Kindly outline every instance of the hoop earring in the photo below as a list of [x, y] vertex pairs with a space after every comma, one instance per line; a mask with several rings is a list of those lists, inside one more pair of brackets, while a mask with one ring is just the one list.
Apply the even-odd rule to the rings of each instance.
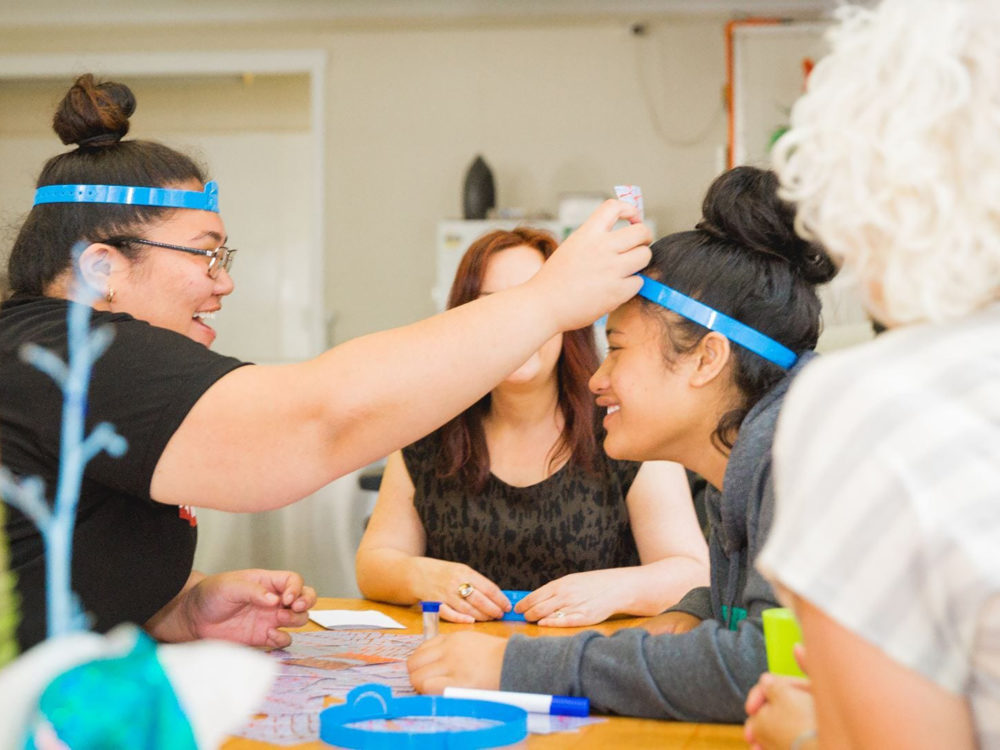
[[114, 289], [109, 287], [108, 291], [105, 297], [109, 305], [114, 302], [115, 295], [116, 293]]

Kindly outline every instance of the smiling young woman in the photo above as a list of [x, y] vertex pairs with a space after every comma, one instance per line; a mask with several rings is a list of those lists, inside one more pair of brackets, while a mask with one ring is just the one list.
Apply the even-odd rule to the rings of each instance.
[[[19, 232], [8, 263], [12, 295], [0, 311], [0, 426], [4, 464], [19, 476], [37, 475], [54, 486], [59, 449], [60, 395], [46, 376], [18, 359], [20, 346], [31, 342], [63, 355], [66, 349], [66, 311], [78, 299], [93, 299], [92, 324], [110, 326], [115, 338], [93, 369], [87, 425], [110, 421], [130, 445], [122, 460], [100, 455], [87, 465], [74, 535], [73, 585], [100, 631], [126, 620], [145, 624], [154, 635], [168, 641], [208, 635], [278, 646], [289, 639], [277, 627], [302, 622], [315, 596], [296, 573], [251, 570], [207, 578], [191, 570], [195, 539], [193, 506], [253, 512], [285, 505], [431, 431], [476, 400], [560, 331], [582, 327], [637, 292], [635, 273], [648, 260], [648, 232], [629, 205], [609, 200], [525, 283], [416, 324], [354, 340], [306, 362], [278, 367], [255, 366], [209, 351], [215, 333], [208, 322], [233, 290], [226, 231], [218, 211], [217, 188], [191, 159], [158, 143], [125, 139], [136, 103], [127, 85], [95, 82], [90, 75], [79, 78], [58, 106], [53, 126], [64, 143], [77, 147], [48, 160], [38, 179], [35, 203]], [[25, 616], [18, 635], [23, 648], [44, 638], [44, 557], [41, 536], [28, 519], [12, 508], [5, 521]], [[618, 219], [637, 222], [613, 231]], [[77, 259], [71, 251], [79, 242], [84, 249]]]
[[[812, 358], [820, 328], [820, 305], [814, 286], [833, 277], [835, 267], [820, 247], [798, 238], [793, 231], [793, 208], [779, 199], [774, 173], [742, 166], [721, 175], [711, 186], [703, 204], [703, 219], [693, 231], [672, 234], [654, 243], [640, 294], [610, 313], [608, 323], [609, 354], [589, 382], [598, 404], [606, 409], [604, 450], [615, 459], [676, 461], [705, 477], [710, 485], [705, 497], [710, 523], [710, 586], [692, 589], [673, 607], [644, 628], [625, 629], [608, 638], [589, 631], [570, 638], [512, 638], [507, 641], [469, 632], [427, 641], [409, 660], [412, 682], [422, 692], [439, 692], [446, 684], [554, 694], [586, 695], [598, 712], [697, 721], [738, 721], [744, 717], [744, 696], [766, 667], [761, 612], [778, 604], [774, 592], [752, 565], [769, 532], [773, 502], [770, 451], [778, 415], [788, 388]], [[691, 319], [707, 309], [706, 326]]]

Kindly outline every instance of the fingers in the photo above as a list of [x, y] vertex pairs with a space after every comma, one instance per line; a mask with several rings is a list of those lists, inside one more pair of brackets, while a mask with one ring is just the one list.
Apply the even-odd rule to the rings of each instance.
[[793, 656], [800, 669], [807, 675], [809, 674], [805, 645], [801, 643], [796, 643], [793, 648]]
[[439, 635], [422, 644], [409, 656], [406, 662], [411, 683], [416, 690], [421, 693], [436, 692], [443, 692], [444, 685], [440, 685], [443, 666], [441, 657], [444, 651], [447, 636]]
[[291, 634], [277, 629], [269, 629], [267, 635], [266, 641], [264, 645], [271, 648], [284, 648], [291, 644], [292, 639]]
[[551, 627], [581, 627], [589, 624], [593, 624], [593, 619], [588, 617], [585, 613], [579, 612], [567, 612], [561, 609], [558, 609], [553, 612], [538, 620], [536, 624], [540, 626]]
[[446, 603], [442, 603], [439, 612], [441, 618], [448, 621], [459, 623], [470, 624], [476, 621], [474, 616], [457, 611]]
[[[759, 681], [751, 689], [748, 693], [745, 703], [745, 710], [748, 715], [752, 716], [763, 706], [766, 701], [764, 690]], [[747, 741], [751, 741], [749, 737]]]
[[614, 199], [608, 199], [601, 204], [581, 226], [609, 232], [619, 220], [625, 220], [634, 225], [642, 219], [637, 207], [629, 203]]
[[[450, 595], [442, 605], [447, 604], [452, 612], [470, 617], [475, 621], [483, 621], [499, 619], [505, 612], [510, 610], [510, 604], [499, 588], [493, 582], [469, 568], [462, 585], [453, 585], [454, 594]], [[461, 590], [467, 582], [471, 587], [471, 592], [466, 597], [461, 596]]]
[[472, 616], [475, 620], [480, 621], [499, 619], [503, 615], [504, 611], [498, 604], [494, 602], [481, 591], [474, 588], [473, 592], [464, 599], [460, 599], [453, 608], [460, 612]]

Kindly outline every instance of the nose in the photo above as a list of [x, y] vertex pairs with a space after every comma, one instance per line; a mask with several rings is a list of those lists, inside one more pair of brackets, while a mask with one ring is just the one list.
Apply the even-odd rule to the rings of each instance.
[[222, 268], [215, 279], [214, 291], [216, 296], [225, 296], [233, 292], [235, 285], [229, 271]]
[[608, 387], [608, 380], [609, 360], [606, 356], [601, 364], [589, 380], [588, 385], [591, 392], [598, 395]]

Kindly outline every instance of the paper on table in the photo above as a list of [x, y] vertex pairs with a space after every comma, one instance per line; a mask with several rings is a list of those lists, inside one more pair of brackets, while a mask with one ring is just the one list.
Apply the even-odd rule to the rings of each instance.
[[405, 629], [404, 625], [381, 612], [374, 610], [309, 610], [309, 618], [318, 624], [328, 629], [335, 628], [382, 628]]

